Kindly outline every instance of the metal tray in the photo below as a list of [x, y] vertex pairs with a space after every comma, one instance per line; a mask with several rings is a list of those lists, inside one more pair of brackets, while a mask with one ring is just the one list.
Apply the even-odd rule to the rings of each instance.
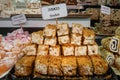
[[98, 76], [99, 75], [87, 76], [79, 76], [67, 77], [63, 77], [49, 76], [45, 76], [37, 74], [37, 75], [35, 78], [34, 75], [32, 75], [25, 77], [18, 77], [14, 75], [14, 68], [13, 71], [12, 69], [10, 73], [3, 78], [1, 79], [0, 80], [119, 80], [118, 77], [110, 67], [109, 68], [109, 69], [106, 74]]

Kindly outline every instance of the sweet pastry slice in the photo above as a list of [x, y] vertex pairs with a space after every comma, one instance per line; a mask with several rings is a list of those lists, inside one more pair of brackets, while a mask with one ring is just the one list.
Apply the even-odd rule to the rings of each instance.
[[62, 65], [61, 63], [62, 69], [64, 76], [75, 76], [77, 72], [76, 73], [77, 68], [76, 57], [72, 56], [68, 56], [70, 57], [62, 57]]
[[18, 76], [29, 76], [32, 72], [33, 65], [35, 58], [35, 56], [26, 56], [22, 57], [20, 60], [19, 59], [15, 65], [15, 75]]
[[66, 45], [63, 45], [62, 48], [62, 52], [64, 56], [74, 56], [74, 46], [70, 44]]
[[38, 45], [37, 55], [40, 55], [47, 56], [49, 51], [49, 46], [47, 45]]
[[57, 76], [62, 76], [63, 75], [62, 71], [61, 62], [62, 64], [61, 57], [55, 56], [50, 56], [49, 59], [48, 71], [48, 75]]
[[55, 37], [56, 35], [56, 25], [50, 24], [46, 25], [46, 27], [44, 29], [44, 36], [47, 37]]
[[33, 32], [31, 35], [32, 39], [32, 43], [39, 44], [43, 44], [44, 40], [43, 33], [43, 31], [39, 31], [37, 32]]
[[87, 46], [75, 46], [75, 56], [87, 55]]
[[82, 36], [79, 34], [71, 34], [71, 44], [76, 45], [81, 45], [82, 41]]
[[46, 56], [37, 56], [35, 62], [35, 72], [36, 72], [42, 75], [47, 75], [48, 67], [48, 57]]
[[60, 23], [62, 24], [58, 24], [57, 27], [57, 35], [59, 36], [68, 35], [69, 33], [69, 28], [68, 23]]
[[49, 55], [56, 56], [60, 56], [61, 54], [61, 50], [60, 45], [55, 45], [57, 46], [51, 46], [49, 49]]
[[78, 71], [79, 75], [83, 76], [87, 76], [90, 75], [88, 76], [93, 75], [93, 68], [92, 63], [89, 57], [90, 56], [81, 56], [77, 57], [77, 59]]

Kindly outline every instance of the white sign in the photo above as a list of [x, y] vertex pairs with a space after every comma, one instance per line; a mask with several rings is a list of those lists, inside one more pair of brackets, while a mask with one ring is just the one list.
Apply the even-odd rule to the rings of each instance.
[[68, 15], [67, 11], [66, 4], [62, 3], [64, 4], [58, 4], [50, 6], [46, 6], [42, 7], [42, 17], [44, 20], [57, 18], [64, 17], [66, 17]]
[[21, 15], [17, 15], [12, 17], [12, 21], [13, 25], [18, 25], [19, 24], [26, 23], [27, 22], [26, 18], [24, 14], [19, 14]]
[[101, 13], [110, 15], [110, 7], [105, 6], [101, 5]]
[[119, 43], [119, 39], [114, 37], [113, 37], [110, 43], [109, 48], [110, 46], [110, 51], [114, 52], [118, 52]]

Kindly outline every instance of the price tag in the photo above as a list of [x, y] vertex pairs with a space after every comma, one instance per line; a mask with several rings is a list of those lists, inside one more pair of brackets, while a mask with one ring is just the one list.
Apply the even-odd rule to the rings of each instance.
[[110, 7], [105, 6], [101, 5], [101, 13], [110, 15]]
[[20, 15], [13, 16], [12, 19], [12, 24], [15, 25], [22, 24], [27, 22], [27, 20], [24, 14], [20, 14]]
[[42, 7], [42, 18], [45, 20], [49, 19], [53, 19], [62, 17], [66, 17], [68, 15], [67, 11], [66, 4], [62, 3], [64, 4], [58, 4], [50, 6], [46, 6]]
[[109, 44], [110, 51], [114, 52], [118, 52], [119, 43], [119, 39], [114, 37], [111, 39], [110, 46]]

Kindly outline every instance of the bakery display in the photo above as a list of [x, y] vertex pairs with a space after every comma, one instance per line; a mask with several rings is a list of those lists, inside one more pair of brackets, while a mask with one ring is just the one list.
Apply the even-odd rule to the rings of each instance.
[[119, 62], [120, 58], [119, 60], [120, 56], [120, 46], [119, 39], [120, 41], [119, 31], [119, 27], [118, 27], [115, 32], [115, 33], [116, 34], [111, 37], [109, 37], [103, 38], [101, 44], [102, 42], [102, 45], [100, 49], [101, 53], [101, 56], [104, 58], [114, 71], [116, 75], [119, 75], [120, 72], [119, 67], [120, 69]]
[[[26, 55], [17, 61], [16, 59], [17, 64], [16, 62], [15, 67], [15, 76], [24, 77], [28, 76], [32, 76], [34, 78], [44, 78], [42, 77], [48, 78], [48, 77], [56, 79], [59, 78], [64, 78], [62, 79], [68, 78], [72, 79], [73, 78], [80, 79], [80, 77], [84, 77], [84, 76], [88, 78], [88, 77], [92, 78], [94, 76], [102, 76], [106, 74], [109, 68], [107, 63], [103, 60], [99, 54], [98, 50], [98, 46], [95, 42], [95, 35], [94, 31], [88, 28], [83, 27], [81, 24], [76, 23], [72, 24], [72, 26], [71, 31], [68, 24], [69, 23], [60, 23], [60, 24], [53, 25], [55, 24], [50, 24], [46, 25], [44, 29], [36, 31], [37, 32], [32, 32], [31, 35], [27, 35], [30, 37], [30, 42], [25, 44], [22, 50], [19, 52], [23, 54]], [[0, 54], [0, 60], [5, 56], [4, 53], [5, 53], [4, 50], [1, 49], [2, 46], [0, 46], [1, 53]], [[2, 65], [6, 68], [5, 69], [0, 71], [1, 73], [3, 71], [7, 69], [6, 66]], [[2, 36], [0, 36], [0, 41], [2, 41]], [[14, 54], [11, 53], [11, 55], [8, 55], [13, 57]], [[67, 33], [62, 30], [68, 31]], [[50, 31], [50, 33], [49, 34], [46, 32]], [[12, 46], [8, 46], [11, 48], [12, 48]], [[59, 29], [57, 28], [59, 25]], [[13, 60], [13, 61], [17, 58], [11, 60]], [[8, 49], [6, 48], [5, 48], [6, 50]], [[51, 28], [52, 25], [52, 30]], [[58, 34], [59, 31], [59, 36]], [[63, 33], [61, 34], [62, 31]], [[10, 49], [13, 50], [15, 49]]]

